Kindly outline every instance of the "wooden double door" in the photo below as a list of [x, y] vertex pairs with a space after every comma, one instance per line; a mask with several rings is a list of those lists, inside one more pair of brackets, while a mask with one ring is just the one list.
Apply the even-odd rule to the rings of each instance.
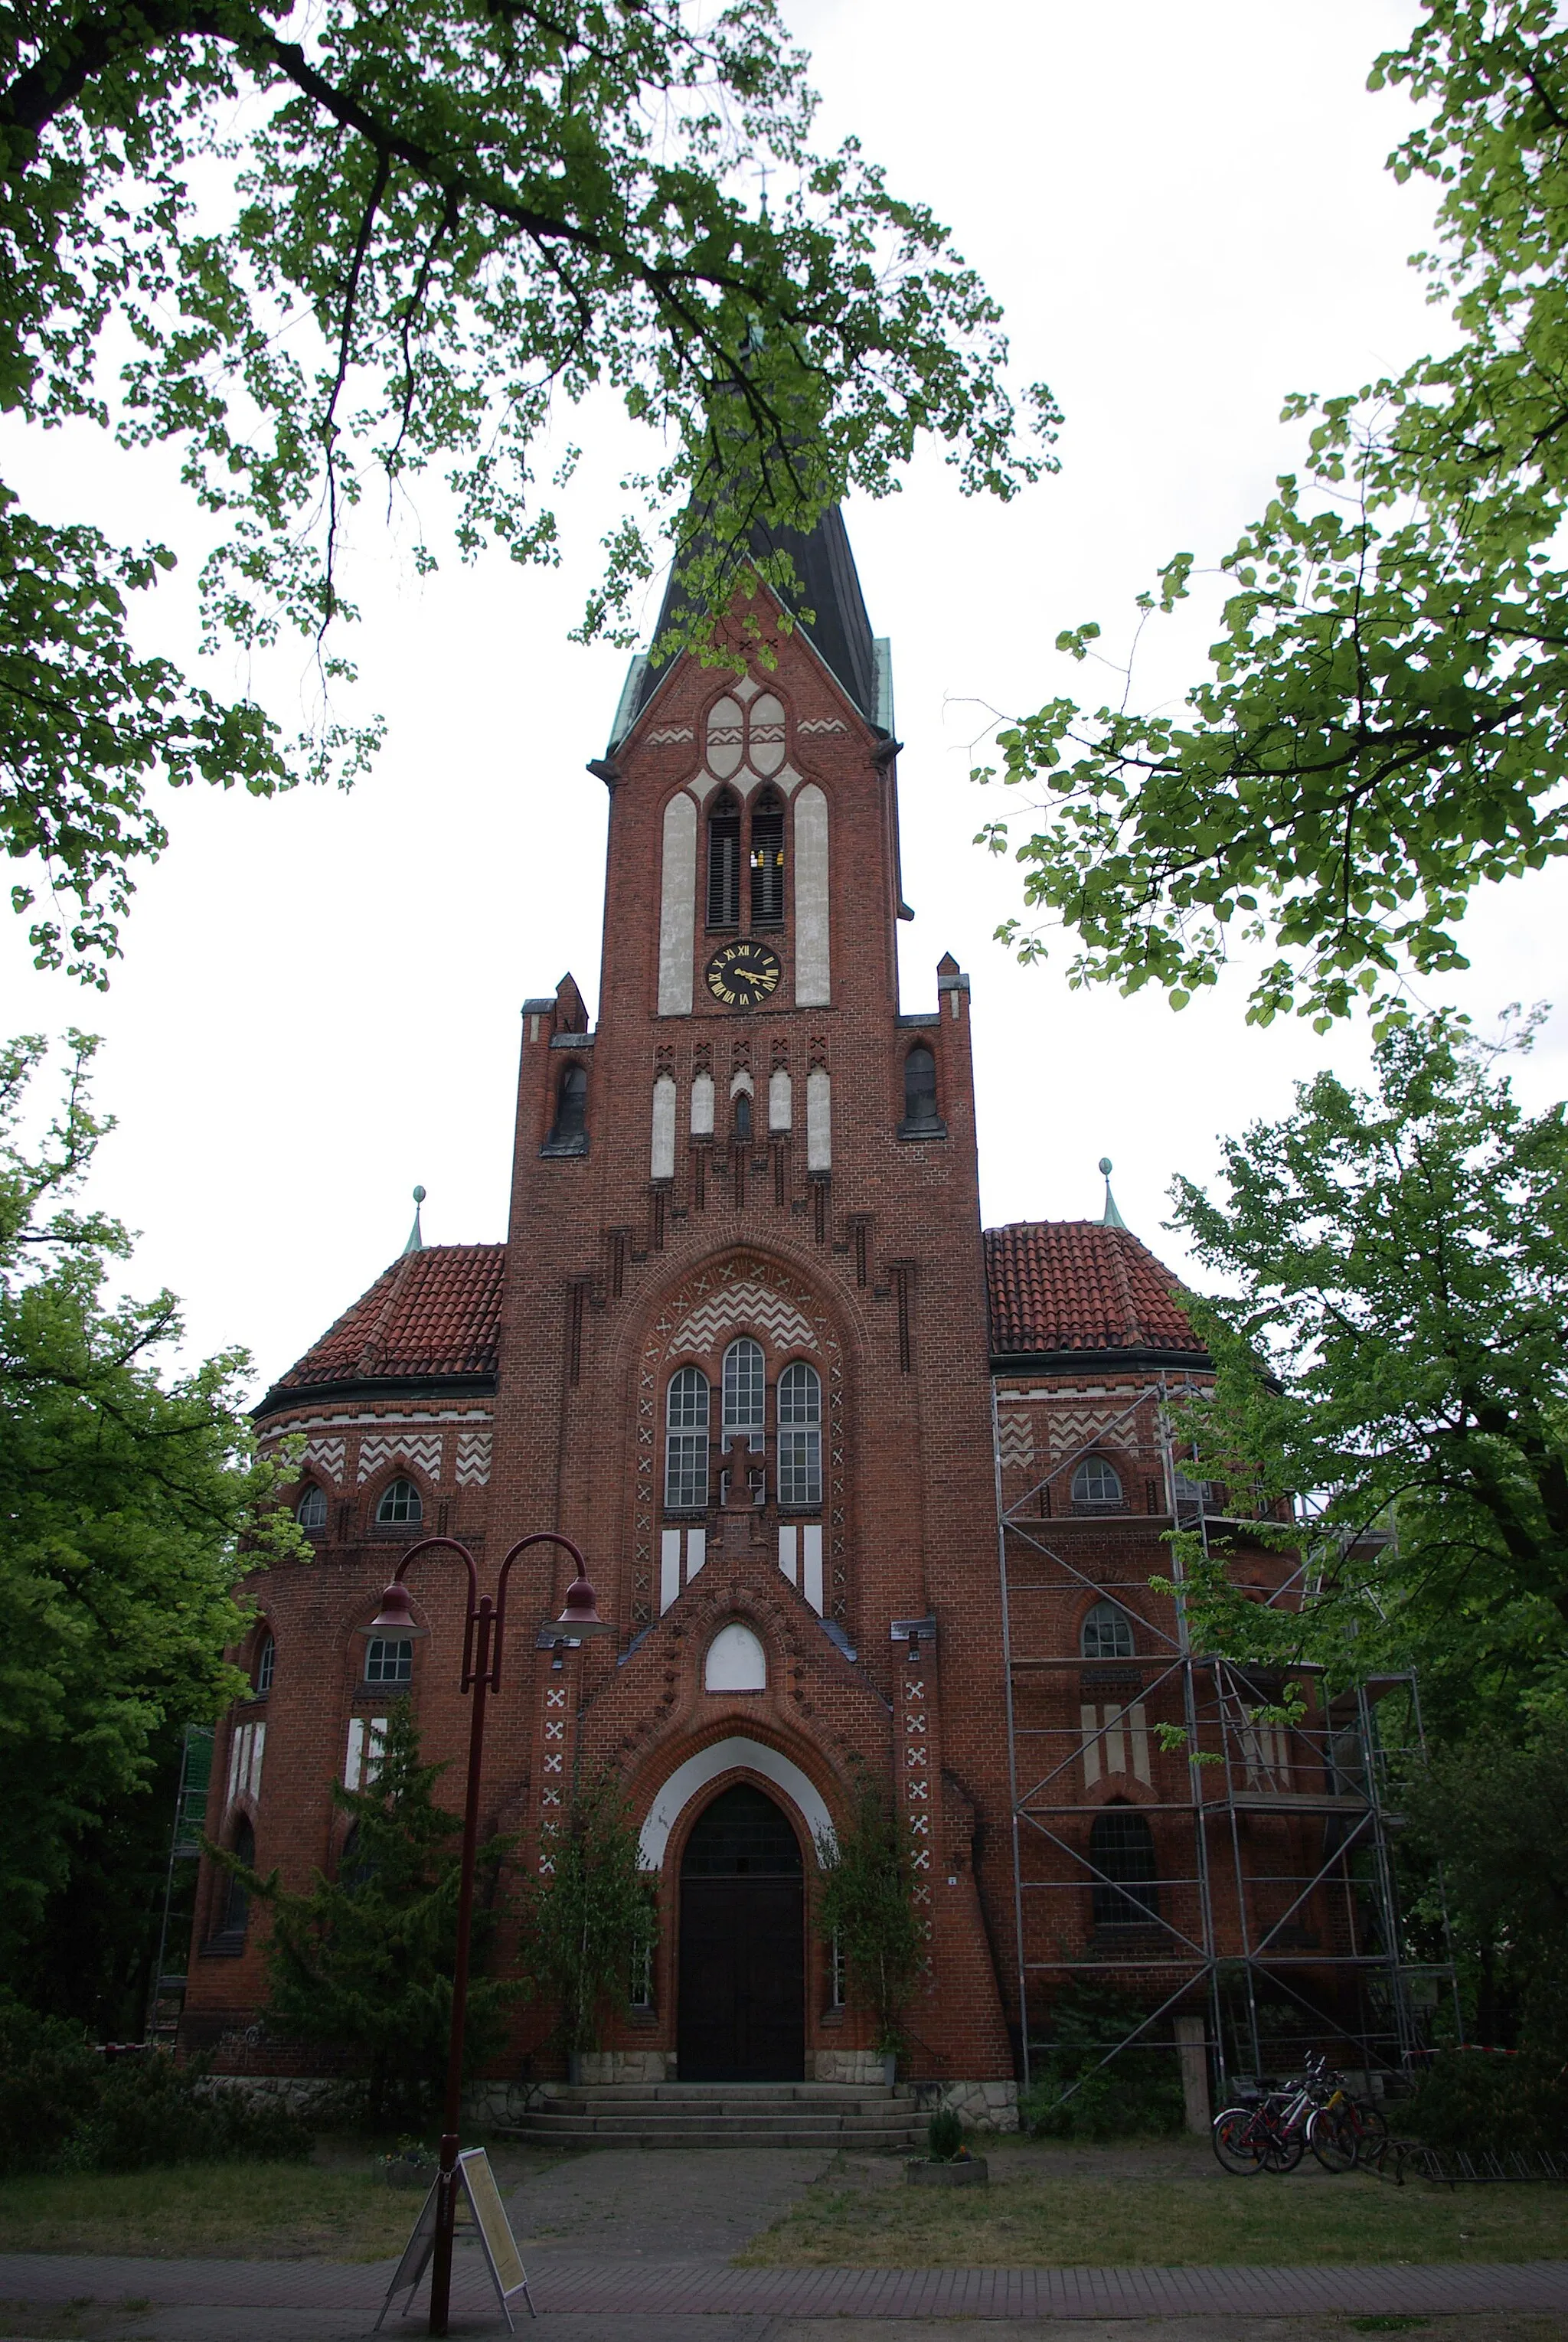
[[804, 1872], [799, 1843], [784, 1814], [762, 1790], [744, 1783], [724, 1793], [700, 1817], [686, 1847], [681, 1877], [678, 1957], [678, 2075], [683, 2081], [769, 2081], [804, 2078], [805, 1983]]

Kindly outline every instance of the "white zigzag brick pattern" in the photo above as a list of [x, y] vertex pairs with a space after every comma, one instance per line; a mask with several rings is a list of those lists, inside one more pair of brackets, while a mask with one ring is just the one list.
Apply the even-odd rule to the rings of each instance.
[[488, 1431], [459, 1433], [457, 1442], [456, 1481], [458, 1486], [487, 1485], [491, 1468], [493, 1436]]
[[802, 722], [798, 727], [799, 734], [804, 737], [843, 733], [848, 729], [844, 720], [834, 718], [816, 718]]
[[650, 745], [665, 745], [692, 740], [694, 736], [692, 726], [671, 726], [654, 729], [647, 736]]
[[1002, 1464], [1004, 1467], [1023, 1468], [1032, 1464], [1034, 1455], [1033, 1427], [1029, 1417], [1019, 1416], [999, 1417], [999, 1446]]
[[709, 1350], [726, 1329], [744, 1320], [749, 1330], [759, 1329], [766, 1333], [777, 1349], [798, 1347], [819, 1348], [816, 1335], [807, 1317], [787, 1299], [761, 1284], [748, 1281], [726, 1286], [691, 1311], [675, 1331], [670, 1347]]
[[305, 1451], [305, 1463], [336, 1483], [341, 1483], [344, 1476], [346, 1443], [343, 1436], [332, 1437], [316, 1437], [309, 1440]]
[[1049, 1425], [1052, 1451], [1058, 1455], [1081, 1447], [1097, 1440], [1102, 1445], [1136, 1452], [1138, 1446], [1134, 1419], [1117, 1424], [1116, 1417], [1123, 1410], [1107, 1407], [1074, 1407], [1052, 1413]]
[[415, 1434], [387, 1436], [375, 1436], [362, 1439], [358, 1467], [358, 1480], [362, 1484], [386, 1461], [402, 1459], [423, 1472], [434, 1482], [440, 1482], [442, 1465], [442, 1436], [438, 1434]]

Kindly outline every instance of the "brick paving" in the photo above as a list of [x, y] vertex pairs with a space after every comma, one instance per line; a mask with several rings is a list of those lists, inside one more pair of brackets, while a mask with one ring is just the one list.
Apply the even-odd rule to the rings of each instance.
[[[710, 2318], [764, 2322], [774, 2319], [1098, 2320], [1231, 2317], [1299, 2317], [1304, 2314], [1450, 2316], [1468, 2312], [1568, 2313], [1568, 2261], [1368, 2266], [916, 2269], [739, 2269], [719, 2261], [618, 2262], [544, 2251], [530, 2261], [533, 2292], [544, 2321]], [[45, 2306], [91, 2297], [99, 2302], [147, 2301], [156, 2311], [286, 2312], [295, 2335], [369, 2332], [394, 2266], [276, 2261], [160, 2261], [131, 2257], [0, 2255], [0, 2297]], [[486, 2297], [483, 2274], [471, 2263], [461, 2274], [456, 2301], [464, 2332], [504, 2330]]]

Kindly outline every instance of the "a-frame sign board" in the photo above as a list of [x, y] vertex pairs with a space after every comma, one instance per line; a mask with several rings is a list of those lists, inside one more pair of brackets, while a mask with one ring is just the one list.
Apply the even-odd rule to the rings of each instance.
[[[479, 2240], [510, 2330], [515, 2332], [509, 2299], [521, 2291], [532, 2317], [536, 2317], [524, 2266], [484, 2149], [474, 2148], [459, 2155], [456, 2169], [458, 2197], [454, 2241]], [[439, 2179], [431, 2187], [394, 2277], [373, 2331], [378, 2330], [398, 2291], [407, 2293], [402, 2314], [406, 2315], [434, 2251]]]

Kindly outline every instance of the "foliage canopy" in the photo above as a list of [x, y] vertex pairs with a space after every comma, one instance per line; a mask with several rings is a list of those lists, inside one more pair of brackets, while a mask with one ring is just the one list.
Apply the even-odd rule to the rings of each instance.
[[[1184, 1539], [1200, 1632], [1237, 1656], [1313, 1656], [1343, 1676], [1419, 1663], [1439, 1717], [1467, 1729], [1489, 1709], [1502, 1721], [1556, 1703], [1568, 1685], [1568, 1366], [1562, 1337], [1568, 1296], [1568, 1136], [1563, 1106], [1527, 1116], [1490, 1053], [1445, 1017], [1390, 1030], [1374, 1046], [1374, 1088], [1355, 1091], [1329, 1073], [1298, 1087], [1294, 1113], [1224, 1143], [1223, 1201], [1179, 1180], [1174, 1220], [1230, 1296], [1190, 1305], [1218, 1367], [1215, 1390], [1183, 1411], [1205, 1476], [1255, 1493], [1260, 1512], [1304, 1491], [1319, 1509], [1308, 1543], [1302, 1610], [1257, 1606], [1225, 1582], [1223, 1557]], [[1293, 1549], [1303, 1542], [1297, 1524], [1261, 1519], [1255, 1534]]]
[[78, 1035], [61, 1112], [35, 1149], [18, 1132], [28, 1084], [46, 1049], [31, 1036], [0, 1048], [0, 1759], [12, 1791], [0, 1804], [0, 1963], [11, 1983], [55, 2006], [54, 1968], [80, 1962], [80, 1944], [62, 1957], [54, 1925], [75, 1873], [140, 1800], [185, 1720], [209, 1720], [242, 1683], [222, 1655], [244, 1627], [231, 1593], [243, 1573], [299, 1543], [286, 1517], [265, 1512], [277, 1474], [255, 1456], [242, 1405], [245, 1354], [227, 1352], [188, 1373], [160, 1379], [160, 1357], [183, 1331], [174, 1296], [111, 1300], [105, 1291], [131, 1241], [118, 1223], [71, 1203], [109, 1123], [92, 1114], [87, 1077], [95, 1043]]
[[[1175, 716], [1057, 697], [998, 736], [1006, 781], [1045, 784], [1049, 822], [1016, 846], [1026, 907], [1077, 933], [1073, 982], [1164, 986], [1174, 1007], [1221, 976], [1234, 936], [1265, 953], [1247, 1014], [1262, 1024], [1293, 1006], [1323, 1027], [1406, 970], [1424, 975], [1464, 965], [1453, 930], [1475, 886], [1536, 868], [1568, 851], [1563, 764], [1568, 704], [1568, 579], [1561, 538], [1568, 483], [1568, 27], [1553, 0], [1428, 0], [1406, 45], [1376, 60], [1371, 85], [1403, 85], [1423, 118], [1390, 158], [1397, 178], [1426, 177], [1440, 192], [1437, 247], [1415, 259], [1459, 328], [1453, 347], [1345, 395], [1291, 397], [1284, 415], [1311, 422], [1306, 485], [1291, 475], [1221, 565], [1234, 579], [1211, 672]], [[1139, 609], [1168, 611], [1187, 594], [1194, 556], [1174, 555]], [[1044, 935], [1013, 917], [998, 931], [1029, 959], [1044, 954]], [[1063, 633], [1057, 646], [1082, 662], [1101, 632], [1093, 622]], [[980, 832], [994, 852], [1011, 844], [1005, 818]]]
[[[996, 307], [928, 210], [894, 195], [853, 140], [822, 156], [810, 145], [815, 98], [771, 0], [329, 0], [307, 10], [276, 0], [46, 0], [5, 19], [0, 87], [0, 408], [48, 426], [87, 418], [131, 446], [168, 444], [216, 540], [202, 577], [206, 646], [263, 650], [295, 628], [317, 646], [323, 688], [351, 672], [326, 633], [353, 612], [340, 582], [346, 532], [373, 489], [405, 516], [421, 570], [434, 566], [410, 485], [434, 467], [452, 499], [460, 555], [496, 543], [521, 563], [556, 559], [556, 512], [535, 493], [535, 452], [557, 406], [606, 387], [650, 433], [660, 459], [626, 489], [654, 510], [684, 505], [697, 487], [704, 527], [682, 546], [694, 629], [728, 596], [758, 517], [804, 526], [849, 487], [884, 495], [922, 432], [944, 444], [965, 489], [1010, 495], [1052, 459], [1020, 441]], [[292, 747], [253, 700], [226, 705], [132, 646], [126, 600], [173, 563], [165, 547], [115, 548], [94, 526], [47, 525], [0, 487], [0, 834], [9, 855], [41, 865], [56, 898], [31, 928], [36, 958], [102, 982], [137, 862], [167, 842], [146, 792], [149, 775], [273, 792], [304, 774], [355, 773], [377, 736], [319, 718]], [[654, 554], [634, 506], [612, 535], [584, 633], [625, 639]], [[1048, 443], [1055, 408], [1036, 385], [1032, 421]], [[553, 487], [564, 488], [577, 458], [564, 448]]]

